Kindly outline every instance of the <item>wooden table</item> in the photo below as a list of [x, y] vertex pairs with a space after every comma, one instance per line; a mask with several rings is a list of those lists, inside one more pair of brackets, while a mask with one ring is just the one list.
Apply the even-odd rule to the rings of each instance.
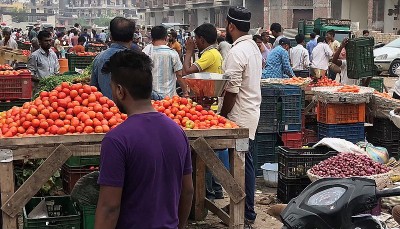
[[9, 63], [6, 61], [14, 61], [26, 63], [28, 62], [29, 57], [23, 55], [21, 50], [11, 50], [7, 48], [1, 47], [0, 48], [0, 64], [5, 64]]
[[[248, 129], [234, 129], [192, 130], [185, 131], [190, 141], [192, 149], [193, 173], [195, 192], [192, 207], [192, 216], [197, 220], [203, 220], [206, 215], [205, 208], [214, 213], [231, 228], [243, 228], [244, 224], [245, 194], [245, 154], [248, 150]], [[0, 183], [3, 225], [3, 229], [17, 229], [17, 222], [16, 217], [29, 200], [33, 197], [48, 180], [66, 161], [71, 156], [83, 156], [100, 155], [100, 147], [104, 134], [90, 134], [84, 135], [46, 136], [21, 138], [6, 138], [0, 139]], [[205, 179], [206, 166], [220, 182], [230, 197], [230, 215], [227, 214], [206, 198]], [[14, 192], [13, 160], [39, 159], [46, 158], [43, 164], [26, 180], [18, 190]], [[230, 173], [224, 166], [212, 149], [224, 149], [229, 148], [230, 168]]]

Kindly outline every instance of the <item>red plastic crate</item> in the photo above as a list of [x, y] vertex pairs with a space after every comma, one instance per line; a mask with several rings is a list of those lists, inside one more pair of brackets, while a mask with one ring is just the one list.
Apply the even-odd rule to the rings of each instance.
[[18, 75], [0, 75], [0, 100], [17, 99], [31, 99], [32, 95], [32, 75], [30, 74], [22, 74]]
[[92, 172], [97, 171], [97, 169], [93, 170], [90, 169], [91, 166], [87, 166], [79, 168], [72, 168], [64, 164], [61, 169], [61, 177], [62, 181], [63, 189], [65, 193], [70, 194], [78, 180], [82, 177]]
[[284, 146], [291, 148], [301, 148], [303, 145], [303, 133], [301, 132], [293, 132], [291, 133], [283, 133], [282, 136], [282, 140], [284, 144]]
[[326, 124], [343, 124], [360, 123], [365, 122], [366, 103], [358, 104], [347, 104], [343, 103], [337, 104], [329, 104], [318, 102], [317, 111], [317, 121]]

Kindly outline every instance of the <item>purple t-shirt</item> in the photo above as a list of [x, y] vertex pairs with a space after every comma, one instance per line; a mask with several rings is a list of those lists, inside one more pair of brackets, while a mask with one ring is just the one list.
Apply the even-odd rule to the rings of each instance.
[[102, 141], [100, 173], [98, 184], [104, 186], [123, 187], [121, 202], [120, 214], [116, 229], [136, 229], [140, 228], [153, 229], [176, 229], [179, 223], [178, 210], [183, 176], [192, 173], [191, 151], [188, 140], [183, 130], [174, 122], [164, 114], [154, 112], [131, 116], [121, 124], [109, 132]]

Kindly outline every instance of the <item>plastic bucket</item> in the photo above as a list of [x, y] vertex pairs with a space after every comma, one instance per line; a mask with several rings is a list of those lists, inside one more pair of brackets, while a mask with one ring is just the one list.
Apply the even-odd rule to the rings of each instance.
[[62, 74], [69, 71], [68, 66], [68, 60], [64, 58], [60, 58], [59, 60], [60, 70], [59, 69], [60, 74]]
[[263, 175], [265, 182], [268, 187], [274, 187], [274, 188], [278, 187], [278, 163], [265, 163], [261, 168], [263, 171]]

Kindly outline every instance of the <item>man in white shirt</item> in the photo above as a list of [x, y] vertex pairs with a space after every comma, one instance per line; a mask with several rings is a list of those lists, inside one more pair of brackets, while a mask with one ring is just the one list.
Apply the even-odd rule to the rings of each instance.
[[16, 41], [11, 37], [11, 30], [10, 28], [6, 28], [2, 30], [3, 38], [0, 42], [0, 46], [5, 46], [9, 48], [16, 49], [18, 49], [18, 45]]
[[310, 63], [309, 56], [308, 52], [306, 48], [304, 48], [304, 43], [305, 37], [303, 34], [299, 34], [295, 37], [297, 44], [297, 46], [290, 49], [290, 59], [292, 67], [294, 71], [298, 71], [307, 70], [309, 67]]
[[343, 49], [344, 49], [348, 42], [348, 38], [345, 38], [341, 44], [338, 48], [333, 57], [332, 62], [333, 63], [338, 66], [339, 66], [341, 70], [340, 79], [336, 81], [338, 81], [343, 84], [350, 85], [358, 85], [359, 81], [360, 80], [354, 79], [349, 79], [347, 75], [347, 62], [345, 56], [344, 59], [339, 59], [341, 53]]
[[317, 46], [313, 49], [312, 54], [312, 58], [311, 67], [312, 69], [311, 74], [316, 78], [321, 78], [322, 76], [326, 76], [327, 71], [329, 67], [329, 61], [333, 54], [333, 53], [328, 44], [325, 43], [325, 38], [323, 37], [319, 37]]
[[231, 7], [228, 12], [227, 16], [226, 41], [233, 44], [224, 62], [224, 75], [230, 78], [226, 86], [224, 99], [221, 111], [221, 115], [230, 119], [242, 127], [249, 128], [250, 133], [249, 138], [249, 152], [245, 154], [245, 189], [246, 193], [245, 216], [245, 220], [246, 224], [253, 224], [256, 218], [256, 214], [254, 210], [255, 174], [252, 156], [254, 149], [254, 141], [260, 115], [261, 95], [261, 89], [260, 85], [262, 70], [262, 56], [256, 43], [252, 40], [252, 36], [248, 34], [250, 28], [251, 12], [243, 7]]
[[277, 47], [279, 44], [279, 40], [284, 37], [282, 29], [282, 26], [278, 23], [273, 23], [270, 28], [272, 35], [276, 38], [274, 44], [273, 43], [273, 48]]

